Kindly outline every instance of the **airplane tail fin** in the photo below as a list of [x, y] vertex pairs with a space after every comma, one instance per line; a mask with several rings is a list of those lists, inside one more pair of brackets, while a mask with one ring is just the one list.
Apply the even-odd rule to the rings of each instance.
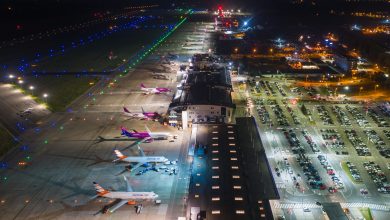
[[140, 88], [146, 88], [144, 84], [142, 82], [140, 86], [142, 87]]
[[122, 160], [127, 157], [125, 156], [118, 150], [113, 151], [115, 152], [117, 158], [118, 159], [114, 160], [114, 162], [120, 160]]
[[121, 126], [121, 135], [123, 135], [127, 136], [131, 135], [124, 126]]
[[95, 190], [99, 196], [103, 196], [105, 194], [109, 193], [109, 191], [100, 186], [98, 183], [94, 182], [93, 182]]
[[123, 107], [124, 112], [128, 113], [132, 113], [125, 107]]

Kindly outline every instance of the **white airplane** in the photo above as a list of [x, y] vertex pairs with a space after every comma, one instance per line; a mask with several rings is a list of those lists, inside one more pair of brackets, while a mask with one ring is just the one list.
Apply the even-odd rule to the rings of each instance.
[[141, 108], [142, 112], [131, 112], [125, 107], [123, 107], [124, 115], [130, 117], [130, 118], [134, 118], [142, 120], [157, 120], [162, 117], [161, 116], [156, 112], [145, 112], [142, 106]]
[[[152, 163], [156, 163], [154, 164], [160, 163], [164, 163], [164, 164], [169, 161], [166, 157], [160, 156], [146, 156], [142, 149], [138, 146], [141, 156], [126, 156], [122, 154], [119, 150], [115, 150], [115, 152], [117, 159], [116, 159], [112, 162], [122, 162], [133, 163], [137, 163], [136, 165], [131, 167], [130, 172], [145, 164]], [[126, 171], [125, 169], [124, 172]]]
[[147, 88], [142, 82], [140, 86], [141, 87], [141, 91], [144, 91], [146, 95], [147, 94], [151, 94], [150, 93], [154, 94], [158, 94], [167, 93], [171, 92], [171, 89], [163, 87], [155, 87]]
[[134, 192], [125, 176], [123, 176], [126, 183], [126, 187], [127, 187], [126, 191], [120, 191], [112, 192], [105, 189], [95, 182], [93, 182], [96, 191], [98, 196], [101, 197], [120, 200], [119, 201], [119, 202], [114, 205], [106, 210], [111, 213], [127, 203], [129, 204], [133, 204], [138, 201], [153, 200], [157, 200], [155, 199], [159, 196], [155, 193], [153, 192]]

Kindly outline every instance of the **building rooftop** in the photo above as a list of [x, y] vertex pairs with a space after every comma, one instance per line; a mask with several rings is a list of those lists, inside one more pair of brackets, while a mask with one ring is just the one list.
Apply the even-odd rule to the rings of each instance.
[[[254, 148], [252, 144], [261, 144], [255, 123], [250, 118], [240, 119], [238, 126], [234, 125], [195, 125], [193, 132], [197, 135], [191, 140], [196, 140], [193, 147], [194, 153], [188, 198], [188, 213], [195, 209], [202, 213], [201, 216], [211, 219], [221, 219], [225, 220], [234, 219], [272, 219], [272, 213], [268, 199], [278, 199], [279, 197], [269, 169], [267, 159], [260, 154], [247, 151]], [[260, 169], [255, 165], [248, 165], [248, 161], [256, 160], [255, 156], [259, 156], [258, 165]], [[253, 141], [249, 136], [253, 135]], [[247, 140], [242, 143], [242, 139]], [[245, 155], [248, 153], [252, 155]]]
[[195, 105], [217, 105], [231, 107], [235, 106], [233, 103], [230, 90], [225, 87], [217, 86], [210, 85], [206, 83], [201, 83], [199, 84], [195, 84], [188, 87], [182, 89], [178, 89], [170, 105], [170, 109], [171, 108], [182, 106]]

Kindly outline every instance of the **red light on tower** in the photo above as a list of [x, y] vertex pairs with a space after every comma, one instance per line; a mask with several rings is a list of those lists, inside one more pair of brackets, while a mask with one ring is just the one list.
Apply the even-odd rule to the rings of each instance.
[[223, 17], [223, 15], [222, 6], [218, 6], [218, 16]]

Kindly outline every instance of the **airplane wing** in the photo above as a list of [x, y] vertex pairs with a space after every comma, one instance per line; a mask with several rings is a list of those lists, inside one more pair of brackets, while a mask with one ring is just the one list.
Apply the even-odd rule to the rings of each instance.
[[147, 131], [150, 135], [151, 132], [149, 128], [145, 125], [146, 132]]
[[131, 169], [128, 169], [127, 167], [122, 171], [119, 173], [115, 175], [118, 176], [128, 171], [131, 173], [132, 172], [136, 169], [143, 165], [145, 163], [137, 163], [137, 164], [131, 167]]
[[133, 192], [133, 190], [131, 186], [126, 177], [127, 176], [123, 176], [126, 183], [126, 185], [127, 189], [126, 187], [127, 192]]
[[141, 156], [145, 157], [145, 154], [143, 150], [140, 146], [138, 146], [138, 150], [139, 150]]
[[150, 137], [148, 137], [141, 140], [138, 140], [133, 143], [130, 145], [126, 147], [121, 150], [122, 151], [126, 150], [140, 144], [150, 140]]
[[131, 168], [130, 172], [134, 171], [135, 170], [144, 164], [145, 163], [137, 163], [136, 165]]
[[129, 201], [125, 200], [120, 200], [118, 203], [108, 209], [109, 212], [111, 213], [118, 209], [119, 208], [124, 205]]

